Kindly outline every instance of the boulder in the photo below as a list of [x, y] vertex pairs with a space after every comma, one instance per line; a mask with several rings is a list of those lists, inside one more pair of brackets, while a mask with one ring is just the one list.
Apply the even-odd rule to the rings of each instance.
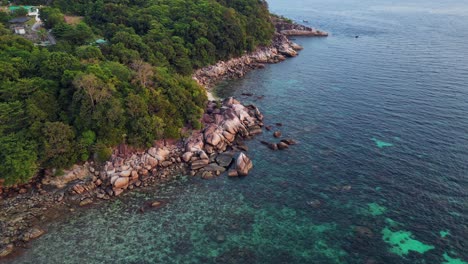
[[47, 175], [42, 179], [42, 183], [48, 185], [52, 185], [60, 189], [64, 188], [65, 187], [71, 182], [75, 180], [82, 180], [87, 177], [90, 173], [87, 167], [84, 166], [74, 165], [71, 170], [64, 171], [64, 174], [62, 175], [55, 176], [51, 175]]
[[129, 178], [127, 177], [119, 177], [113, 184], [114, 188], [125, 188], [127, 187], [129, 182]]
[[229, 177], [235, 177], [239, 176], [237, 170], [233, 169], [229, 169], [228, 174]]
[[137, 180], [139, 176], [137, 171], [136, 170], [132, 170], [131, 173], [131, 180], [133, 181]]
[[235, 138], [235, 134], [231, 134], [230, 132], [226, 131], [224, 131], [223, 134], [224, 138], [229, 142], [230, 142], [230, 143], [234, 141]]
[[159, 161], [167, 160], [168, 156], [169, 158], [170, 152], [168, 149], [164, 148], [158, 148], [156, 154], [155, 158]]
[[283, 142], [289, 145], [294, 145], [298, 143], [294, 140], [292, 139], [291, 139], [282, 139], [281, 142]]
[[277, 138], [281, 137], [282, 133], [279, 131], [275, 131], [273, 134], [274, 137]]
[[204, 159], [202, 160], [206, 159], [209, 159], [208, 155], [203, 151], [200, 151], [199, 154], [200, 159]]
[[120, 171], [120, 176], [123, 177], [129, 177], [131, 174], [131, 170], [125, 170], [121, 172]]
[[183, 161], [185, 162], [189, 162], [193, 155], [193, 153], [189, 151], [187, 152], [185, 152], [182, 156]]
[[214, 178], [214, 176], [213, 172], [209, 171], [204, 171], [202, 174], [201, 178], [204, 179], [210, 179]]
[[242, 152], [237, 155], [235, 164], [235, 168], [239, 176], [244, 176], [248, 175], [248, 173], [253, 166], [253, 164], [249, 157]]
[[102, 185], [102, 180], [101, 179], [97, 179], [95, 182], [95, 185], [98, 186]]
[[226, 168], [222, 166], [217, 165], [216, 163], [212, 163], [208, 165], [203, 168], [204, 171], [210, 171], [215, 172], [217, 171], [221, 173], [227, 170], [226, 169]]
[[256, 125], [249, 127], [248, 130], [250, 135], [257, 135], [263, 133], [263, 132], [260, 126]]
[[278, 145], [275, 143], [268, 143], [268, 147], [273, 150], [278, 150]]
[[123, 189], [119, 188], [114, 188], [113, 191], [114, 195], [117, 196], [118, 196], [123, 193]]
[[155, 201], [151, 203], [151, 207], [160, 207], [162, 204], [163, 203], [159, 201]]
[[13, 252], [14, 248], [14, 245], [13, 244], [9, 244], [3, 247], [0, 247], [0, 258], [1, 258], [5, 257], [9, 255]]
[[206, 143], [207, 143], [213, 146], [217, 146], [221, 141], [221, 136], [215, 131], [211, 133], [206, 133], [205, 131], [205, 137]]
[[152, 156], [155, 157], [156, 157], [157, 153], [157, 149], [155, 147], [151, 147], [153, 148], [148, 149], [147, 153]]
[[230, 165], [233, 159], [233, 154], [231, 153], [222, 153], [218, 155], [215, 160], [220, 166], [227, 167]]
[[116, 183], [114, 182], [120, 177], [117, 175], [113, 175], [111, 178], [110, 183], [112, 184]]
[[93, 202], [91, 198], [85, 198], [85, 199], [81, 201], [79, 205], [81, 206], [85, 206], [91, 204]]
[[283, 150], [289, 148], [289, 145], [283, 142], [281, 142], [277, 144], [278, 149]]
[[73, 192], [75, 192], [77, 194], [82, 194], [85, 190], [85, 188], [80, 184], [75, 184], [72, 188]]
[[208, 159], [204, 160], [197, 160], [192, 162], [191, 167], [192, 170], [196, 170], [204, 167], [207, 165], [208, 165], [209, 161]]
[[39, 237], [46, 233], [45, 232], [43, 229], [42, 229], [38, 227], [34, 227], [32, 228], [23, 234], [22, 239], [22, 240], [26, 242]]
[[153, 168], [157, 166], [158, 164], [158, 160], [155, 158], [151, 156], [148, 156], [147, 159], [147, 164]]
[[161, 166], [165, 168], [168, 167], [174, 163], [171, 161], [163, 161], [161, 164]]

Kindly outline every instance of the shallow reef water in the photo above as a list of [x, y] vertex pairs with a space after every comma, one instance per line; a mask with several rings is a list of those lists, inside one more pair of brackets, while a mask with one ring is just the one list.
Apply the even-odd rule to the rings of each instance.
[[[298, 57], [251, 72], [242, 79], [222, 83], [214, 90], [220, 97], [235, 96], [244, 102], [256, 104], [265, 115], [265, 124], [274, 128], [247, 142], [254, 167], [248, 177], [231, 179], [224, 175], [212, 180], [204, 180], [182, 175], [162, 186], [124, 194], [114, 200], [78, 210], [47, 226], [47, 234], [30, 243], [14, 263], [286, 263], [345, 263], [462, 264], [468, 262], [468, 88], [468, 58], [465, 54], [468, 46], [467, 16], [468, 4], [465, 0], [430, 1], [310, 0], [272, 1], [268, 2], [272, 11], [299, 21], [307, 20], [313, 25], [332, 33], [328, 38], [295, 38], [304, 48]], [[258, 141], [276, 142], [272, 132], [279, 129], [285, 138], [295, 139], [299, 143], [283, 151], [272, 151]], [[152, 201], [163, 201], [163, 206], [140, 213], [138, 208]]]

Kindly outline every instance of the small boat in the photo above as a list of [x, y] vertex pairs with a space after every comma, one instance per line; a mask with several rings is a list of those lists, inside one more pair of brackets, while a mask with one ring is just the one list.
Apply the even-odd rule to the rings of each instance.
[[309, 23], [309, 21], [307, 20], [303, 20], [304, 23]]

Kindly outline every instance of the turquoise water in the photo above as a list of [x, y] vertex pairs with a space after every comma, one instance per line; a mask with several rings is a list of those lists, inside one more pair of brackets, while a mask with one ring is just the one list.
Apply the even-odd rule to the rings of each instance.
[[[113, 201], [96, 205], [90, 209], [76, 211], [62, 220], [47, 227], [48, 233], [30, 244], [30, 248], [13, 262], [20, 263], [409, 263], [468, 263], [468, 29], [468, 1], [359, 1], [355, 0], [327, 1], [274, 0], [269, 2], [272, 11], [300, 21], [307, 20], [332, 34], [327, 39], [296, 38], [297, 42], [305, 47], [299, 57], [249, 73], [244, 79], [223, 83], [216, 91], [221, 96], [236, 96], [246, 102], [254, 102], [264, 113], [267, 124], [300, 143], [287, 150], [272, 152], [258, 140], [274, 141], [270, 131], [249, 142], [249, 156], [254, 160], [254, 168], [249, 176], [241, 179], [228, 179], [225, 175], [211, 181], [183, 176], [157, 190], [149, 189], [144, 192], [126, 194]], [[166, 202], [161, 208], [139, 213], [138, 208], [154, 199]], [[255, 93], [252, 97], [240, 96], [246, 92]], [[276, 122], [284, 123], [282, 127], [275, 127]]]

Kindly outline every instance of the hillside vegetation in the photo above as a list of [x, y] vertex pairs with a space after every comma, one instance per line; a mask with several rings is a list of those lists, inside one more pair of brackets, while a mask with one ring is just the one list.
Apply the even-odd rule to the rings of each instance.
[[[154, 140], [164, 138], [178, 138], [182, 127], [186, 126], [198, 129], [206, 100], [205, 91], [191, 79], [190, 75], [194, 69], [243, 54], [259, 45], [268, 44], [274, 31], [265, 2], [256, 0], [229, 0], [225, 1], [203, 0], [182, 0], [124, 1], [57, 0], [40, 10], [41, 18], [57, 39], [57, 45], [42, 48], [21, 37], [11, 34], [6, 25], [0, 24], [0, 178], [9, 184], [27, 181], [42, 168], [65, 168], [77, 162], [93, 159], [104, 160], [109, 157], [111, 147], [121, 143], [142, 147], [151, 145]], [[65, 23], [64, 15], [84, 17], [83, 21], [72, 25]], [[46, 4], [41, 1], [26, 2], [18, 4]], [[97, 44], [96, 39], [106, 40]]]

